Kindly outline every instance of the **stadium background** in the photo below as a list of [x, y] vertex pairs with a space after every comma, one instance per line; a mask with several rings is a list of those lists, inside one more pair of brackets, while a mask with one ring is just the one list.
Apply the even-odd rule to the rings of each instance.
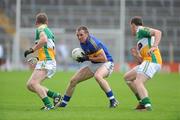
[[[99, 38], [107, 44], [115, 60], [116, 65], [116, 70], [126, 70], [129, 68], [129, 64], [126, 63], [132, 63], [133, 59], [129, 53], [129, 49], [135, 45], [134, 40], [130, 32], [129, 21], [132, 16], [142, 16], [144, 20], [144, 24], [147, 26], [152, 27], [159, 29], [163, 32], [161, 42], [159, 46], [161, 50], [164, 64], [163, 71], [173, 71], [177, 72], [180, 71], [180, 51], [179, 45], [180, 45], [179, 39], [180, 35], [180, 1], [178, 0], [16, 0], [0, 0], [0, 44], [4, 52], [2, 56], [3, 60], [1, 60], [1, 69], [5, 69], [9, 70], [16, 69], [28, 69], [27, 65], [24, 62], [23, 54], [24, 50], [30, 47], [33, 43], [34, 38], [35, 18], [36, 13], [41, 12], [47, 12], [49, 19], [49, 27], [54, 29], [56, 40], [56, 47], [59, 44], [65, 44], [67, 49], [68, 53], [65, 57], [65, 62], [59, 60], [62, 58], [58, 58], [59, 70], [63, 69], [68, 70], [76, 69], [77, 65], [70, 57], [70, 53], [72, 49], [79, 46], [75, 34], [75, 30], [77, 26], [81, 25], [85, 25], [90, 28], [90, 32]], [[57, 51], [57, 56], [61, 56], [60, 55]]]

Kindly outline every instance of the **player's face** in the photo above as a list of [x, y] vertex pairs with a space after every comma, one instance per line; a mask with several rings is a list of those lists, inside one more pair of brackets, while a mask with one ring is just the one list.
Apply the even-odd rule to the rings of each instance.
[[77, 31], [76, 35], [77, 35], [78, 40], [82, 43], [84, 43], [88, 37], [88, 34], [83, 31], [85, 30], [79, 30], [81, 31]]
[[132, 35], [135, 36], [136, 34], [136, 25], [134, 24], [130, 24], [131, 30]]

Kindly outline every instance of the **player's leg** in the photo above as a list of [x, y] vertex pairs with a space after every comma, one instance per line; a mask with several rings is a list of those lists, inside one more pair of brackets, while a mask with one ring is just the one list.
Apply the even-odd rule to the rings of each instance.
[[59, 105], [56, 105], [60, 107], [65, 107], [70, 100], [70, 99], [72, 96], [74, 91], [77, 84], [92, 77], [94, 76], [92, 75], [94, 75], [88, 67], [83, 67], [85, 68], [82, 68], [74, 74], [74, 75], [71, 79], [67, 88], [64, 96], [63, 99]]
[[[45, 91], [46, 89], [47, 95], [47, 96], [53, 99], [53, 102], [55, 106], [61, 99], [61, 97], [60, 93], [58, 93], [44, 87]], [[45, 77], [50, 78], [55, 74], [56, 70], [56, 66], [53, 61], [49, 61], [49, 64], [46, 65], [47, 71], [47, 76]]]
[[139, 102], [141, 99], [138, 94], [134, 81], [136, 79], [137, 71], [136, 70], [138, 66], [135, 67], [126, 73], [125, 72], [124, 78], [128, 86], [134, 94]]
[[42, 86], [41, 85], [42, 81], [46, 78], [47, 72], [47, 70], [43, 69], [44, 70], [39, 70], [35, 69], [32, 74], [28, 82], [27, 81], [27, 86], [29, 90], [30, 88], [32, 92], [33, 90], [42, 100], [44, 104], [48, 109], [52, 108], [52, 105], [47, 95], [47, 89], [46, 89]]
[[145, 82], [150, 78], [145, 75], [141, 73], [138, 73], [135, 81], [134, 82], [136, 86], [137, 91], [141, 99], [141, 104], [145, 106], [145, 108], [148, 108], [146, 109], [151, 110], [151, 104], [148, 94], [148, 92], [145, 86]]
[[[27, 87], [29, 90], [34, 92], [37, 93], [40, 98], [44, 97], [44, 95], [46, 92], [43, 86], [39, 85], [46, 77], [46, 71], [44, 70], [34, 70], [30, 78], [27, 83]], [[43, 91], [40, 90], [43, 89]]]
[[[28, 90], [35, 93], [37, 92], [35, 90], [32, 83], [32, 78], [33, 74], [29, 80], [28, 79], [27, 85], [26, 85]], [[49, 89], [43, 86], [41, 86], [45, 89], [46, 93], [50, 90]], [[44, 77], [44, 79], [45, 79], [45, 78]]]
[[61, 100], [61, 96], [60, 93], [53, 91], [45, 87], [43, 88], [46, 90], [47, 96], [53, 99], [53, 102], [54, 106]]
[[[104, 65], [109, 63], [107, 63], [105, 63], [97, 69], [94, 75], [95, 78], [98, 83], [102, 89], [106, 94], [110, 102], [110, 106], [108, 107], [116, 107], [118, 104], [118, 102], [115, 98], [113, 94], [112, 89], [111, 89], [109, 84], [104, 78], [108, 76], [110, 73], [109, 68], [106, 68], [110, 66], [106, 65]], [[110, 62], [109, 65], [110, 64], [111, 64]]]
[[145, 61], [138, 67], [136, 80], [134, 82], [136, 86], [137, 91], [141, 99], [141, 104], [145, 106], [147, 110], [151, 110], [151, 104], [148, 94], [148, 92], [145, 86], [145, 82], [149, 79], [153, 77], [156, 72], [160, 70], [161, 66], [161, 65], [155, 63], [147, 62], [149, 61]]

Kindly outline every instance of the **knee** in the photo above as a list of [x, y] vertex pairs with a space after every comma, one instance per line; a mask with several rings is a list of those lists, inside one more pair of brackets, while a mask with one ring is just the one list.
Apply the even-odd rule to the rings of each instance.
[[33, 90], [33, 89], [32, 85], [28, 82], [26, 85], [26, 88], [31, 91]]
[[28, 81], [26, 85], [27, 89], [32, 91], [33, 90], [34, 90], [36, 83], [32, 80], [30, 81]]
[[125, 84], [131, 84], [134, 80], [130, 78], [132, 77], [127, 74], [126, 73], [123, 77], [125, 82], [127, 83]]
[[128, 75], [126, 73], [123, 77], [125, 81], [128, 81], [129, 79]]
[[99, 82], [104, 78], [100, 75], [95, 73], [94, 78], [95, 78], [97, 82]]

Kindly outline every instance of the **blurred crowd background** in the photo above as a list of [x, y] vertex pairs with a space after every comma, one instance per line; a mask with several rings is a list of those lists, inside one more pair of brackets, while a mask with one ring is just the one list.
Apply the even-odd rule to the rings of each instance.
[[52, 28], [55, 33], [56, 41], [56, 47], [58, 67], [59, 70], [70, 70], [75, 69], [79, 65], [71, 59], [71, 50], [76, 47], [79, 47], [79, 43], [76, 38], [75, 33], [76, 28], [80, 25], [84, 25], [89, 28], [91, 33], [106, 43], [115, 60], [116, 65], [116, 69], [122, 70], [127, 68], [129, 64], [133, 63], [133, 59], [129, 52], [130, 48], [135, 47], [135, 42], [130, 32], [129, 22], [131, 17], [136, 16], [142, 16], [145, 25], [151, 27], [159, 29], [162, 31], [162, 39], [159, 48], [161, 49], [165, 71], [171, 70], [168, 66], [174, 66], [178, 68], [172, 68], [175, 69], [180, 70], [180, 22], [180, 0], [0, 0], [0, 59], [1, 69], [11, 70], [14, 69], [26, 69], [29, 67], [25, 64], [23, 54], [24, 50], [32, 46], [34, 38], [35, 28], [35, 15], [40, 12], [44, 12], [47, 13], [49, 20], [49, 27]]

